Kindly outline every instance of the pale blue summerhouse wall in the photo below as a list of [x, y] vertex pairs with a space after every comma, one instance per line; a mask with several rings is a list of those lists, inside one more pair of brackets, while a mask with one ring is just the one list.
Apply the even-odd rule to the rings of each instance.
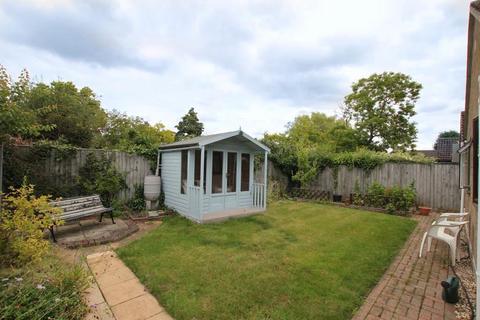
[[[161, 164], [161, 181], [162, 187], [165, 197], [165, 205], [174, 209], [181, 214], [189, 217], [197, 221], [201, 218], [198, 216], [192, 216], [189, 211], [188, 194], [181, 194], [181, 151], [171, 151], [162, 153]], [[187, 171], [193, 166], [189, 163]], [[192, 157], [188, 158], [192, 160]]]
[[[232, 138], [223, 140], [219, 142], [205, 146], [205, 155], [207, 158], [205, 178], [206, 184], [206, 191], [200, 204], [201, 206], [199, 212], [195, 213], [191, 213], [188, 193], [181, 194], [181, 150], [163, 151], [161, 158], [161, 179], [162, 187], [165, 197], [165, 205], [174, 209], [181, 214], [189, 218], [198, 222], [202, 222], [204, 214], [240, 209], [247, 209], [253, 207], [252, 193], [251, 192], [254, 179], [254, 156], [260, 154], [249, 144]], [[224, 194], [211, 194], [212, 176], [212, 155], [213, 151], [224, 151], [237, 153], [236, 188], [237, 192]], [[246, 153], [250, 154], [250, 172], [249, 191], [244, 192], [240, 191], [241, 183], [241, 153]], [[187, 183], [189, 186], [193, 185], [194, 179], [194, 168], [195, 150], [191, 148], [188, 152]], [[226, 189], [226, 178], [224, 177], [223, 185]], [[224, 167], [226, 164], [227, 158], [224, 156]]]

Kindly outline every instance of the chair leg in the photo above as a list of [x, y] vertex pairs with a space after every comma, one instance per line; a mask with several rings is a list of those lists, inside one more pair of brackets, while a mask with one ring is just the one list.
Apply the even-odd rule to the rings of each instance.
[[99, 222], [102, 222], [103, 217], [104, 213], [102, 212], [100, 216]]
[[456, 260], [456, 251], [457, 253], [456, 246], [456, 242], [454, 243], [449, 244], [450, 248], [451, 262], [453, 267], [455, 266]]
[[50, 226], [49, 229], [51, 235], [53, 239], [53, 243], [54, 242], [56, 243], [57, 241], [55, 237], [53, 226]]
[[431, 251], [431, 247], [432, 239], [433, 238], [429, 237], [427, 243], [427, 252], [430, 252]]
[[422, 239], [419, 253], [419, 258], [423, 257], [422, 256], [423, 249], [425, 241], [427, 237], [427, 232], [425, 232]]

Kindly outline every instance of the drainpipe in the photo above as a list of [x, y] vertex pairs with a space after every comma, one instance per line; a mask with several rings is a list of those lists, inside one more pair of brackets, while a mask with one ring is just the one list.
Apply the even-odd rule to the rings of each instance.
[[160, 159], [160, 151], [157, 151], [157, 163], [155, 173], [156, 177], [157, 176], [159, 175], [159, 171]]

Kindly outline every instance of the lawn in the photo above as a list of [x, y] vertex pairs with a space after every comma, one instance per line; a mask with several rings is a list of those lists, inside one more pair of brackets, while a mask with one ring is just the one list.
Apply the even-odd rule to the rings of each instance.
[[215, 224], [199, 225], [177, 216], [168, 219], [156, 229], [142, 238], [118, 250], [120, 256], [175, 319], [349, 319], [362, 303], [364, 298], [382, 275], [415, 226], [415, 221], [406, 218], [333, 206], [303, 202], [281, 201], [270, 205], [266, 214], [233, 220]]

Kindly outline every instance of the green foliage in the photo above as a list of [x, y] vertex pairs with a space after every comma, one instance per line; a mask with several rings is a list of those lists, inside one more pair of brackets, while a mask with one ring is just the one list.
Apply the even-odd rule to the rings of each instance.
[[135, 189], [133, 198], [131, 199], [126, 203], [127, 207], [134, 211], [138, 212], [143, 211], [146, 209], [146, 205], [144, 197], [144, 189], [143, 185], [139, 184], [140, 185], [135, 185]]
[[384, 208], [387, 212], [392, 214], [399, 213], [406, 213], [409, 209], [415, 205], [416, 195], [416, 191], [413, 183], [405, 188], [399, 186], [395, 186], [387, 188], [375, 181], [368, 189], [366, 194], [362, 196], [357, 192], [357, 201], [353, 201], [355, 205], [363, 205], [376, 208]]
[[304, 184], [313, 180], [318, 174], [322, 170], [327, 167], [335, 168], [342, 165], [352, 168], [358, 168], [366, 170], [371, 170], [380, 165], [387, 163], [422, 163], [426, 164], [433, 163], [434, 159], [426, 157], [422, 154], [416, 154], [408, 152], [400, 152], [390, 153], [380, 152], [364, 149], [359, 149], [353, 152], [329, 153], [317, 152], [316, 150], [306, 151], [300, 151], [298, 154], [298, 170], [292, 178]]
[[184, 115], [179, 123], [175, 126], [178, 130], [174, 137], [176, 141], [182, 140], [188, 138], [199, 136], [203, 133], [204, 128], [203, 123], [199, 121], [198, 116], [194, 109], [195, 108], [190, 108], [190, 110]]
[[46, 132], [53, 129], [52, 123], [40, 123], [37, 118], [44, 112], [53, 110], [53, 106], [38, 106], [34, 109], [29, 108], [28, 103], [28, 99], [31, 93], [31, 84], [28, 71], [24, 69], [16, 82], [12, 83], [11, 79], [4, 67], [0, 64], [0, 141], [4, 140], [9, 136], [19, 136], [23, 137], [30, 136], [37, 136], [41, 131]]
[[386, 72], [379, 74], [373, 74], [367, 78], [363, 78], [352, 85], [352, 92], [345, 97], [344, 118], [353, 124], [360, 144], [372, 150], [387, 151], [387, 150], [402, 151], [414, 148], [417, 133], [416, 124], [410, 120], [416, 113], [414, 109], [416, 103], [419, 98], [422, 85], [412, 80], [410, 76], [401, 73]]
[[[46, 196], [35, 197], [33, 190], [33, 185], [29, 185], [26, 182], [18, 189], [11, 188], [11, 192], [6, 195], [3, 199], [2, 206], [0, 213], [0, 243], [2, 262], [17, 263], [37, 262], [41, 260], [49, 250], [50, 246], [49, 242], [43, 238], [43, 231], [52, 225], [56, 220], [55, 216], [61, 213], [61, 209], [52, 207], [49, 203], [50, 197]], [[57, 220], [57, 226], [63, 222]]]
[[99, 194], [101, 198], [103, 205], [110, 207], [117, 193], [126, 188], [127, 188], [124, 176], [115, 168], [110, 160], [103, 155], [97, 158], [92, 152], [87, 157], [85, 165], [79, 170], [78, 182], [81, 189], [84, 194]]
[[87, 274], [81, 265], [71, 265], [54, 257], [50, 257], [39, 264], [21, 269], [8, 269], [0, 272], [2, 289], [0, 291], [0, 309], [1, 319], [8, 320], [26, 320], [59, 319], [72, 320], [83, 319], [88, 310], [82, 295], [88, 284]]
[[311, 168], [317, 166], [325, 167], [329, 165], [330, 154], [338, 152], [354, 151], [356, 143], [354, 132], [345, 122], [334, 117], [329, 117], [322, 113], [315, 112], [308, 115], [297, 116], [294, 121], [288, 124], [286, 132], [282, 134], [265, 134], [262, 140], [271, 150], [271, 158], [278, 166], [281, 170], [291, 177], [297, 175], [297, 171], [302, 170], [299, 176], [309, 177], [301, 180], [307, 180], [313, 178], [317, 172]]
[[100, 134], [100, 129], [104, 127], [106, 122], [106, 113], [101, 107], [100, 102], [94, 93], [90, 88], [86, 87], [79, 89], [71, 82], [55, 81], [48, 85], [43, 83], [39, 83], [33, 86], [29, 95], [27, 106], [32, 110], [54, 106], [54, 109], [47, 112], [42, 112], [38, 117], [41, 124], [45, 125], [54, 124], [54, 129], [41, 133], [42, 139], [55, 140], [62, 139], [69, 144], [80, 147], [91, 147], [93, 141], [96, 136]]
[[285, 199], [286, 193], [285, 186], [280, 183], [279, 181], [272, 179], [270, 179], [268, 183], [267, 200], [269, 204], [278, 201], [282, 199]]
[[385, 198], [385, 187], [377, 182], [373, 182], [369, 187], [367, 191], [367, 196], [366, 205], [373, 207], [380, 208], [384, 207], [385, 203], [386, 203]]
[[10, 145], [6, 145], [4, 159], [4, 174], [3, 181], [5, 186], [21, 187], [24, 176], [28, 177], [28, 181], [35, 186], [35, 194], [39, 195], [44, 194], [50, 194], [56, 197], [66, 197], [79, 195], [80, 192], [75, 181], [68, 179], [65, 173], [59, 172], [54, 175], [50, 172], [46, 171], [47, 162], [54, 161], [61, 161], [69, 159], [75, 155], [77, 149], [69, 145], [56, 141], [41, 140], [36, 142], [30, 147], [14, 147]]
[[102, 135], [98, 137], [95, 143], [95, 147], [104, 148], [115, 149], [143, 156], [156, 163], [158, 147], [162, 144], [174, 142], [175, 136], [173, 131], [165, 129], [164, 124], [158, 123], [152, 126], [146, 121], [139, 117], [131, 117], [115, 110], [108, 113], [106, 125], [102, 130]]

